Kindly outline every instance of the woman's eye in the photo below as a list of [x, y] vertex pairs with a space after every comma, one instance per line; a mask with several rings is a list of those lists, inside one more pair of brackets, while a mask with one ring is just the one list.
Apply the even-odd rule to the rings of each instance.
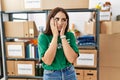
[[62, 21], [66, 21], [66, 19], [62, 19]]
[[59, 18], [56, 18], [53, 20], [58, 21], [59, 21]]
[[64, 22], [68, 19], [64, 18], [60, 19], [61, 18], [54, 18], [55, 22], [56, 21], [62, 20], [60, 21]]

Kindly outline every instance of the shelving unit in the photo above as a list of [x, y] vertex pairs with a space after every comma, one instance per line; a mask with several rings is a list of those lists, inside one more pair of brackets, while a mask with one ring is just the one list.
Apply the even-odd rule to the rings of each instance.
[[[3, 66], [3, 61], [2, 58], [3, 60], [2, 53], [2, 47], [1, 47], [0, 48], [0, 80], [3, 76], [3, 67], [2, 64]], [[1, 44], [2, 43], [1, 40], [1, 34], [2, 36], [1, 31], [0, 29], [0, 47], [1, 46]], [[0, 16], [1, 18], [1, 10], [0, 12]], [[0, 19], [0, 20], [1, 20], [2, 19]], [[2, 24], [2, 21], [1, 22]]]
[[[91, 70], [93, 70], [93, 73], [92, 74], [94, 76], [94, 74], [96, 74], [94, 71], [95, 69], [97, 71], [97, 80], [99, 80], [99, 31], [100, 29], [99, 29], [99, 26], [100, 26], [99, 20], [101, 20], [99, 19], [99, 14], [100, 14], [99, 10], [96, 10], [96, 9], [77, 9], [77, 10], [67, 10], [68, 12], [96, 12], [96, 30], [95, 30], [96, 32], [95, 32], [95, 40], [96, 42], [95, 42], [96, 43], [95, 46], [78, 46], [79, 47], [79, 49], [82, 49], [82, 50], [88, 50], [89, 49], [89, 50], [97, 50], [97, 59], [96, 62], [97, 64], [96, 64], [96, 67], [79, 67], [79, 66], [75, 66], [75, 69], [78, 69], [78, 70], [81, 69], [81, 71], [80, 72], [82, 71], [83, 72], [84, 71], [84, 75], [87, 72], [85, 71], [87, 69], [88, 74], [90, 73], [91, 74], [92, 71]], [[96, 80], [96, 79], [91, 79], [91, 78], [89, 78], [90, 80]], [[80, 73], [80, 75], [83, 74], [83, 73]], [[79, 73], [77, 73], [79, 75]], [[80, 78], [80, 80], [82, 79]], [[89, 71], [90, 70], [90, 71]], [[94, 74], [93, 74], [94, 73]], [[79, 79], [78, 80], [79, 80]]]
[[[38, 79], [42, 80], [42, 76], [11, 76], [10, 74], [10, 77], [7, 73], [7, 63], [6, 62], [7, 60], [12, 61], [39, 61], [39, 59], [35, 58], [37, 59], [33, 58], [8, 58], [7, 59], [6, 54], [4, 54], [3, 56], [4, 62], [3, 60], [4, 64], [3, 62], [4, 66], [3, 64], [4, 68], [4, 72], [5, 80], [8, 80], [9, 78], [12, 79], [19, 79], [17, 78], [24, 79]], [[28, 12], [24, 11], [20, 11], [22, 12], [2, 12], [1, 16], [3, 17], [1, 17], [2, 21], [1, 19], [2, 23], [1, 21], [2, 25], [2, 29], [1, 27], [2, 31], [1, 29], [2, 33], [1, 31], [2, 35], [2, 53], [7, 53], [6, 52], [5, 43], [7, 40], [11, 40], [10, 41], [14, 39], [15, 38], [11, 38], [5, 37], [5, 33], [4, 30], [5, 32], [3, 21], [4, 23], [3, 18], [4, 20], [4, 15], [7, 15], [8, 17], [8, 21], [12, 21], [13, 19], [12, 18], [12, 14], [17, 13], [25, 13], [29, 14], [38, 13], [48, 13], [45, 11], [26, 11]], [[34, 39], [32, 38], [25, 38], [28, 39]]]
[[[3, 76], [3, 72], [2, 59], [2, 55], [1, 48], [0, 49], [0, 80]], [[1, 44], [0, 42], [0, 47], [1, 45]], [[1, 40], [0, 41], [1, 42]]]
[[[86, 49], [93, 50], [97, 50], [97, 57], [96, 64], [97, 62], [96, 67], [97, 68], [89, 67], [80, 67], [76, 66], [78, 67], [74, 66], [76, 67], [74, 68], [79, 70], [80, 68], [80, 72], [83, 71], [81, 72], [86, 71], [84, 72], [85, 74], [87, 70], [88, 74], [92, 74], [90, 75], [94, 76], [94, 74], [90, 72], [95, 72], [94, 71], [95, 69], [97, 72], [97, 79], [98, 80], [99, 80], [99, 29], [100, 31], [99, 26], [100, 26], [99, 19], [99, 13], [100, 15], [99, 10], [93, 9], [74, 9], [72, 10], [65, 10], [68, 12], [96, 12], [96, 30], [94, 31], [96, 31], [95, 35], [96, 33], [95, 38], [95, 42], [96, 40], [95, 44], [96, 42], [95, 46], [78, 46], [79, 49], [82, 50], [80, 49], [84, 50], [88, 50]], [[82, 75], [83, 75], [83, 73], [77, 73], [75, 74]], [[96, 79], [94, 79], [88, 78], [91, 80], [96, 80]], [[82, 79], [80, 77], [80, 79], [80, 80]], [[82, 69], [82, 70], [81, 71], [81, 69]], [[90, 70], [90, 71], [89, 72], [89, 70]], [[83, 78], [83, 80], [84, 80], [84, 79]], [[92, 70], [92, 71], [91, 71], [91, 70]], [[78, 79], [78, 80], [79, 80], [79, 79]]]
[[[46, 13], [47, 16], [50, 10], [45, 10], [41, 11], [37, 10], [39, 11], [15, 11], [5, 12], [1, 12], [1, 21], [2, 25], [1, 32], [2, 35], [1, 36], [2, 40], [1, 38], [2, 42], [2, 47], [3, 61], [4, 72], [5, 80], [7, 80], [9, 78], [20, 78], [24, 79], [22, 78], [33, 79], [42, 79], [42, 76], [32, 76], [34, 77], [28, 76], [8, 76], [7, 73], [7, 68], [6, 61], [9, 60], [20, 61], [18, 60], [23, 61], [37, 61], [40, 59], [32, 59], [24, 58], [26, 59], [18, 58], [20, 59], [16, 58], [6, 58], [6, 54], [5, 43], [9, 38], [6, 38], [5, 36], [4, 27], [4, 23], [3, 25], [4, 19], [3, 21], [4, 17], [4, 14], [8, 15], [8, 20], [10, 21], [14, 20], [12, 18], [12, 14], [20, 13], [18, 14], [23, 13], [31, 14], [38, 13]], [[94, 46], [79, 46], [80, 49], [96, 49], [97, 51], [97, 67], [95, 68], [89, 68], [86, 69], [96, 70], [97, 70], [97, 80], [99, 80], [99, 25], [100, 27], [99, 20], [99, 10], [93, 9], [66, 9], [67, 12], [96, 12], [96, 33], [95, 38], [96, 36], [95, 40], [96, 38], [95, 42], [96, 40], [96, 45]], [[74, 68], [79, 69], [85, 69], [87, 68], [82, 67], [81, 68], [77, 67]], [[13, 39], [15, 38], [11, 38], [9, 39]]]

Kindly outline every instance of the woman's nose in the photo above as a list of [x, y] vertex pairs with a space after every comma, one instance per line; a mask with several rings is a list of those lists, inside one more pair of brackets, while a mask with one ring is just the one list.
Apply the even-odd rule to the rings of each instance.
[[62, 20], [59, 20], [58, 23], [60, 25], [63, 23]]

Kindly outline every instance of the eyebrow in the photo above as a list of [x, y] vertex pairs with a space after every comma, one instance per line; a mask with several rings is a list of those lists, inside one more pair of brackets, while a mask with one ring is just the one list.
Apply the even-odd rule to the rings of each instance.
[[[58, 17], [54, 17], [59, 19], [61, 19]], [[60, 18], [62, 19], [66, 19], [68, 18]]]

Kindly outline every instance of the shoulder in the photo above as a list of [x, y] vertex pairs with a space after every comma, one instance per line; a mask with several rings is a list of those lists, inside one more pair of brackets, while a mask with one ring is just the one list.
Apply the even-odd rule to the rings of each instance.
[[70, 36], [68, 37], [72, 36], [73, 38], [74, 34], [72, 32], [68, 32], [67, 31], [66, 36]]
[[44, 37], [45, 35], [46, 34], [43, 33], [39, 34], [38, 38]]
[[38, 37], [39, 42], [40, 41], [44, 41], [45, 43], [45, 41], [50, 42], [52, 39], [52, 35], [48, 35], [44, 33], [41, 33]]
[[48, 37], [46, 34], [42, 33], [40, 35], [39, 33], [38, 39], [44, 39]]

